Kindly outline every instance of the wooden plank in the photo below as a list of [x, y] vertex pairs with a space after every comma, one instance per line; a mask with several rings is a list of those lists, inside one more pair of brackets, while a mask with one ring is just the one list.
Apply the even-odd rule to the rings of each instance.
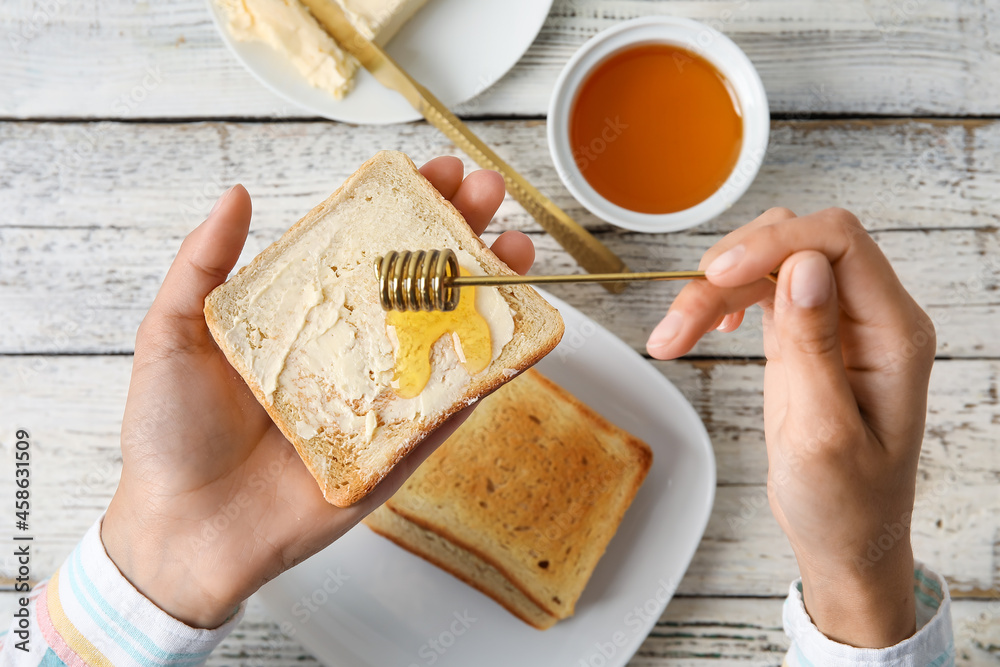
[[[382, 128], [322, 122], [254, 123], [207, 122], [173, 124], [0, 122], [0, 211], [0, 226], [13, 226], [128, 230], [135, 227], [162, 227], [179, 236], [202, 219], [218, 195], [235, 182], [242, 182], [254, 197], [256, 228], [282, 229], [326, 196], [371, 155], [382, 149], [405, 150], [418, 164], [440, 154], [460, 154], [469, 170], [476, 167], [435, 129], [423, 123]], [[720, 217], [694, 230], [699, 235], [727, 232], [777, 204], [804, 213], [835, 204], [856, 211], [871, 229], [886, 230], [954, 228], [991, 230], [1000, 225], [1000, 121], [837, 121], [773, 122], [770, 146], [760, 172], [747, 194]], [[591, 230], [612, 229], [574, 201], [559, 179], [548, 152], [545, 123], [540, 121], [473, 122], [470, 126], [534, 184]], [[496, 219], [505, 229], [541, 230], [517, 203], [508, 198]]]
[[[165, 124], [0, 123], [0, 194], [0, 305], [17, 316], [0, 321], [0, 352], [129, 352], [135, 331], [182, 237], [201, 220], [219, 192], [240, 180], [254, 193], [255, 221], [242, 262], [249, 259], [334, 188], [362, 161], [387, 144], [383, 131], [321, 123], [243, 124], [223, 123]], [[956, 357], [1000, 357], [1000, 339], [985, 335], [1000, 313], [997, 293], [1000, 271], [996, 191], [1000, 191], [1000, 123], [972, 121], [954, 123], [898, 121], [874, 123], [827, 121], [780, 123], [775, 126], [775, 143], [754, 186], [740, 202], [714, 222], [684, 234], [646, 235], [614, 231], [573, 205], [552, 169], [544, 144], [543, 123], [514, 121], [473, 125], [540, 185], [595, 231], [634, 268], [689, 268], [718, 237], [779, 202], [803, 213], [834, 203], [860, 212], [910, 289], [937, 321], [941, 355]], [[551, 290], [642, 350], [646, 335], [666, 310], [679, 285], [634, 285], [623, 297], [612, 297], [596, 286], [562, 286]], [[760, 357], [759, 318], [753, 311], [739, 334], [709, 336], [695, 351], [704, 356]], [[422, 125], [407, 125], [392, 145], [405, 146], [418, 161], [455, 150], [435, 131]], [[536, 272], [570, 272], [578, 270], [549, 238], [539, 236]], [[517, 203], [507, 200], [499, 212], [495, 228], [539, 231]]]
[[[88, 356], [78, 357], [0, 357], [0, 376], [6, 379], [5, 399], [0, 402], [0, 441], [6, 448], [16, 428], [28, 428], [34, 444], [32, 529], [36, 537], [34, 573], [41, 578], [51, 573], [109, 502], [120, 474], [119, 433], [131, 362], [129, 356]], [[949, 577], [956, 595], [1000, 595], [1000, 565], [993, 556], [1000, 547], [1000, 450], [994, 447], [1000, 362], [946, 360], [937, 363], [932, 380], [928, 432], [921, 460], [913, 535], [917, 555]], [[657, 362], [657, 366], [695, 406], [706, 425], [715, 448], [719, 482], [714, 509], [704, 539], [679, 591], [689, 595], [782, 595], [797, 569], [792, 554], [766, 503], [766, 463], [761, 420], [762, 367], [759, 363]], [[0, 559], [0, 584], [9, 583], [14, 565], [9, 555]], [[0, 483], [0, 497], [10, 491], [10, 479], [5, 475]]]
[[[780, 665], [789, 643], [781, 627], [782, 598], [680, 598], [673, 599], [628, 666], [632, 667], [702, 667], [723, 661], [760, 667]], [[284, 635], [267, 608], [255, 597], [250, 600], [242, 621], [207, 660], [209, 667], [238, 664], [266, 667], [311, 667], [321, 664], [293, 636]], [[991, 639], [1000, 635], [1000, 601], [957, 600], [953, 604], [952, 612], [957, 656], [956, 664], [962, 666], [993, 664], [997, 661], [997, 648]], [[0, 593], [0, 627], [7, 628], [16, 603], [14, 593]]]
[[[1, 269], [0, 302], [14, 316], [0, 323], [0, 351], [7, 353], [128, 353], [133, 349], [135, 330], [152, 300], [180, 242], [180, 236], [159, 227], [117, 230], [9, 228], [0, 231], [8, 260]], [[1000, 264], [994, 265], [1000, 246], [1000, 235], [973, 231], [920, 231], [878, 234], [881, 245], [915, 298], [928, 309], [938, 328], [939, 354], [950, 357], [993, 358], [1000, 356], [1000, 340], [987, 334], [1000, 312], [995, 289], [1000, 275]], [[550, 291], [611, 330], [638, 351], [644, 352], [646, 337], [666, 311], [681, 286], [650, 283], [631, 286], [625, 294], [613, 296], [594, 285], [552, 286]], [[654, 237], [633, 234], [599, 235], [634, 268], [690, 268], [717, 237], [688, 234]], [[697, 356], [762, 357], [760, 311], [752, 308], [744, 325], [736, 334], [710, 334], [692, 351]], [[549, 237], [536, 237], [537, 257], [533, 271], [540, 273], [574, 273], [579, 269]], [[255, 230], [242, 259], [244, 263], [280, 234], [275, 230]]]
[[[520, 63], [494, 87], [457, 111], [468, 116], [544, 116], [554, 80], [569, 57], [594, 33], [634, 17], [657, 14], [693, 17], [722, 30], [742, 47], [760, 70], [773, 112], [811, 115], [817, 113], [974, 115], [996, 114], [1000, 106], [1000, 90], [992, 84], [1000, 59], [993, 36], [1000, 28], [1000, 13], [994, 3], [932, 0], [910, 3], [837, 2], [785, 0], [689, 0], [667, 3], [644, 0], [558, 0], [541, 33]], [[5, 65], [0, 71], [0, 116], [19, 117], [301, 117], [307, 114], [262, 88], [225, 48], [212, 25], [203, 0], [177, 0], [159, 3], [105, 0], [99, 3], [15, 0], [0, 7], [0, 35], [4, 40]]]

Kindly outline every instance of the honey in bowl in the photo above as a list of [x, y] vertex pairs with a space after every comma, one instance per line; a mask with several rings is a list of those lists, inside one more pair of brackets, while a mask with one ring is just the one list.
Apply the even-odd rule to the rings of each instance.
[[[488, 323], [476, 308], [475, 287], [466, 285], [460, 289], [458, 306], [451, 312], [393, 311], [387, 312], [387, 325], [393, 327], [397, 343], [395, 359], [394, 392], [402, 398], [413, 398], [419, 395], [428, 383], [431, 373], [431, 351], [434, 344], [443, 336], [450, 335], [460, 362], [472, 376], [489, 366], [492, 356], [492, 341]], [[470, 275], [466, 269], [460, 269], [461, 275]]]
[[596, 67], [580, 87], [569, 118], [570, 143], [575, 162], [588, 183], [605, 199], [623, 208], [640, 213], [663, 214], [689, 209], [708, 198], [724, 184], [737, 163], [742, 145], [743, 129], [741, 109], [730, 83], [709, 61], [681, 47], [660, 43], [648, 43], [618, 51]]

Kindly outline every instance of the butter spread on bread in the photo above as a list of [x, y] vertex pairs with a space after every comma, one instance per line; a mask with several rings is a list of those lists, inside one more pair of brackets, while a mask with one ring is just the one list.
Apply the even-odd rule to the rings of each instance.
[[556, 384], [532, 369], [494, 393], [407, 481], [383, 506], [364, 520], [369, 527], [494, 598], [507, 609], [536, 628], [544, 629], [574, 613], [575, 605], [649, 469], [653, 455], [645, 443], [607, 421]]
[[[355, 73], [359, 66], [356, 60], [340, 48], [299, 0], [216, 0], [226, 15], [228, 29], [233, 38], [242, 41], [260, 41], [267, 44], [294, 65], [313, 86], [329, 92], [335, 99], [341, 99], [350, 91]], [[409, 18], [424, 4], [427, 0], [326, 0], [337, 3], [354, 26], [362, 35], [383, 45], [389, 41]]]
[[553, 349], [564, 331], [559, 314], [527, 285], [476, 290], [476, 308], [490, 326], [491, 361], [483, 371], [472, 374], [463, 366], [452, 337], [444, 336], [431, 348], [431, 372], [425, 388], [414, 398], [399, 397], [392, 388], [395, 373], [394, 342], [379, 300], [375, 259], [391, 250], [453, 248], [462, 267], [473, 274], [512, 274], [511, 270], [497, 258], [470, 229], [458, 211], [438, 193], [403, 153], [383, 151], [367, 162], [335, 192], [206, 299], [205, 317], [218, 344], [281, 431], [295, 446], [329, 502], [346, 507], [367, 494], [402, 457], [448, 417], [510, 379]]

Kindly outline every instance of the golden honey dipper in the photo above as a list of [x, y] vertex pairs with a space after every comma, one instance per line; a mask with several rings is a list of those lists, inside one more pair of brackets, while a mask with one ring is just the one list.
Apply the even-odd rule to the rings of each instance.
[[[464, 286], [494, 286], [518, 284], [589, 283], [684, 280], [705, 278], [705, 271], [667, 271], [583, 274], [508, 276], [461, 276], [456, 254], [450, 249], [423, 251], [391, 251], [377, 260], [376, 267], [380, 289], [380, 302], [385, 311], [453, 311], [459, 304], [459, 289]], [[772, 282], [777, 282], [777, 270], [768, 276]]]

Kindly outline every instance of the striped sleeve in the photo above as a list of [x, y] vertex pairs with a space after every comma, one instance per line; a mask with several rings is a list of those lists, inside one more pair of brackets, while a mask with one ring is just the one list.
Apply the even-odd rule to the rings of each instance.
[[242, 616], [243, 605], [236, 609], [232, 617], [219, 628], [211, 630], [193, 628], [168, 615], [135, 589], [120, 572], [105, 552], [100, 536], [100, 520], [90, 529], [77, 547], [51, 579], [35, 587], [30, 594], [27, 652], [18, 646], [19, 618], [4, 637], [0, 655], [0, 667], [17, 666], [122, 667], [191, 667], [202, 664], [211, 652], [236, 625]]
[[944, 579], [917, 562], [914, 573], [917, 631], [913, 636], [894, 646], [881, 649], [860, 649], [835, 642], [824, 636], [812, 622], [806, 611], [803, 600], [801, 579], [794, 582], [784, 605], [783, 619], [785, 631], [792, 643], [783, 663], [786, 667], [809, 667], [823, 665], [877, 667], [953, 667], [955, 663], [955, 650], [950, 608], [950, 596]]

